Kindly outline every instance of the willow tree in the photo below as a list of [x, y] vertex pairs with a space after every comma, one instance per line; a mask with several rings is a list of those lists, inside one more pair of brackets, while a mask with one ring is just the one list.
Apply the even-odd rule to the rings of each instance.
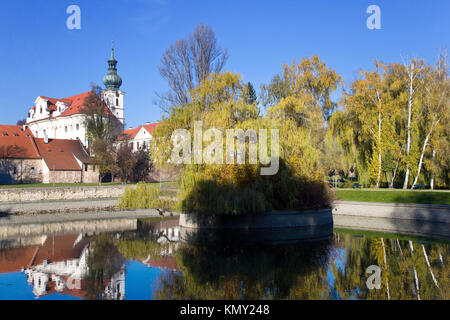
[[303, 58], [299, 64], [294, 60], [292, 65], [283, 65], [283, 72], [273, 78], [270, 84], [262, 86], [262, 100], [264, 105], [272, 106], [276, 105], [289, 96], [304, 97], [304, 102], [311, 108], [319, 107], [325, 120], [328, 119], [338, 105], [332, 100], [331, 96], [339, 87], [342, 83], [342, 77], [329, 67], [316, 55], [309, 58]]
[[267, 118], [271, 120], [273, 124], [280, 128], [281, 154], [294, 169], [296, 173], [315, 179], [323, 179], [325, 174], [322, 160], [325, 147], [325, 123], [336, 108], [337, 104], [332, 100], [331, 96], [339, 87], [342, 83], [342, 78], [334, 70], [330, 68], [315, 55], [310, 58], [303, 58], [300, 63], [293, 61], [292, 65], [284, 65], [282, 73], [274, 77], [269, 85], [262, 85], [262, 103], [268, 107]]
[[422, 86], [426, 70], [424, 60], [414, 59], [403, 64], [403, 71], [406, 78], [406, 84], [407, 106], [407, 124], [406, 128], [407, 132], [406, 139], [406, 160], [405, 176], [403, 185], [403, 189], [407, 189], [409, 180], [410, 170], [410, 158], [409, 156], [411, 148], [412, 142], [412, 133], [413, 123], [417, 122], [418, 119], [412, 117], [415, 115], [417, 116], [417, 111], [413, 110], [418, 108], [418, 104], [416, 102], [417, 97]]
[[[354, 115], [357, 124], [360, 128], [359, 134], [360, 138], [370, 142], [371, 146], [371, 150], [365, 151], [371, 153], [368, 166], [369, 166], [372, 178], [375, 182], [376, 188], [380, 187], [382, 176], [383, 155], [386, 149], [387, 141], [391, 141], [394, 130], [394, 121], [391, 121], [392, 116], [398, 110], [395, 106], [386, 77], [388, 70], [388, 66], [375, 60], [375, 71], [360, 71], [360, 78], [351, 84], [351, 90], [350, 94], [346, 94], [343, 101], [346, 112]], [[347, 125], [354, 125], [350, 123]]]
[[[447, 55], [442, 55], [438, 61], [436, 66], [429, 72], [423, 82], [424, 87], [422, 101], [422, 109], [420, 110], [422, 114], [422, 119], [419, 125], [422, 134], [420, 142], [420, 155], [418, 160], [416, 174], [412, 185], [412, 189], [418, 182], [424, 161], [425, 155], [433, 138], [443, 134], [448, 133], [448, 119], [450, 111], [450, 81], [448, 72]], [[443, 140], [440, 144], [435, 143], [433, 150], [435, 153], [438, 146], [446, 150], [448, 146]], [[448, 144], [448, 134], [447, 139]]]

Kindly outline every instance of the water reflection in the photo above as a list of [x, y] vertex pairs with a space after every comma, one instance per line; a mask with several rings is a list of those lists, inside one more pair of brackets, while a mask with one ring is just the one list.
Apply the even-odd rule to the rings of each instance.
[[[152, 219], [138, 221], [135, 230], [94, 234], [81, 231], [75, 234], [35, 236], [5, 243], [0, 251], [0, 299], [16, 298], [27, 299], [36, 298], [131, 299], [449, 299], [450, 275], [448, 260], [450, 247], [448, 242], [384, 234], [343, 230], [336, 230], [332, 239], [312, 242], [282, 245], [214, 246], [196, 246], [180, 243], [180, 230], [176, 219], [166, 220]], [[368, 289], [366, 282], [369, 276], [366, 270], [371, 264], [381, 268], [381, 289]]]

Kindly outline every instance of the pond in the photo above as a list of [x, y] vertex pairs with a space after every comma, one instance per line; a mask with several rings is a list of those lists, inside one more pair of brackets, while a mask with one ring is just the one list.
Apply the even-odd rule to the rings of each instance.
[[326, 240], [285, 244], [193, 246], [180, 241], [180, 230], [177, 219], [155, 219], [140, 220], [127, 230], [96, 232], [81, 230], [72, 234], [55, 234], [26, 236], [0, 240], [0, 299], [209, 299], [439, 299], [449, 299], [450, 290], [449, 242], [400, 235], [340, 229], [334, 229], [332, 238]]

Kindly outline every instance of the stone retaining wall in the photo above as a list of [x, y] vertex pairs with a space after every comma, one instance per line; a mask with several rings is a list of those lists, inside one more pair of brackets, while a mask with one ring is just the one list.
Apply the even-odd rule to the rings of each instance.
[[397, 204], [393, 203], [378, 203], [343, 201], [336, 201], [334, 204], [333, 213], [334, 227], [339, 228], [361, 230], [366, 230], [413, 235], [426, 237], [450, 239], [450, 206], [446, 205]]
[[371, 218], [384, 218], [402, 220], [410, 220], [432, 222], [438, 222], [450, 224], [450, 206], [446, 205], [435, 205], [413, 204], [387, 203], [359, 202], [349, 201], [335, 201], [333, 205], [333, 216], [338, 216], [342, 215], [347, 216], [353, 216]]
[[54, 200], [70, 200], [79, 199], [102, 198], [117, 198], [123, 193], [125, 186], [81, 186], [79, 187], [53, 187], [31, 188], [22, 188], [0, 189], [0, 202], [22, 202], [31, 201]]
[[274, 211], [269, 213], [256, 215], [209, 215], [205, 216], [198, 214], [180, 214], [180, 221], [179, 223], [181, 227], [197, 229], [205, 228], [206, 229], [250, 229], [279, 228], [308, 227], [333, 223], [331, 209], [323, 209], [319, 210], [289, 211]]

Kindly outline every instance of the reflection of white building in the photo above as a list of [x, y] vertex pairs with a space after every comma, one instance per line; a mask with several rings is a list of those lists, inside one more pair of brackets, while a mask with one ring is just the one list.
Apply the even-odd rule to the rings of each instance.
[[160, 245], [160, 253], [155, 257], [150, 255], [143, 260], [142, 262], [150, 267], [173, 271], [177, 271], [178, 267], [175, 259], [173, 256], [173, 254], [176, 250], [179, 244], [179, 232], [178, 219], [168, 220], [159, 222], [155, 224], [151, 223], [154, 228], [152, 230], [153, 235], [157, 237], [157, 241]]
[[[44, 238], [42, 245], [37, 247], [32, 259], [28, 266], [24, 271], [27, 276], [28, 283], [33, 286], [33, 293], [38, 297], [58, 292], [64, 294], [68, 294], [83, 298], [87, 297], [85, 278], [88, 273], [88, 268], [87, 261], [89, 254], [89, 244], [87, 239], [83, 238], [82, 234], [77, 235], [49, 236]], [[122, 300], [125, 296], [125, 266], [123, 265], [120, 271], [113, 276], [106, 285], [105, 289], [101, 297], [104, 299], [113, 299]]]
[[88, 270], [87, 261], [88, 251], [88, 242], [80, 235], [56, 236], [47, 236], [41, 246], [37, 247], [36, 251], [27, 269], [24, 271], [27, 276], [27, 282], [33, 286], [33, 293], [38, 297], [55, 292], [65, 293], [69, 292], [77, 296], [83, 295], [81, 282], [86, 275]]
[[123, 300], [125, 297], [125, 268], [124, 264], [119, 272], [118, 272], [111, 278], [102, 295], [102, 299], [107, 300]]

